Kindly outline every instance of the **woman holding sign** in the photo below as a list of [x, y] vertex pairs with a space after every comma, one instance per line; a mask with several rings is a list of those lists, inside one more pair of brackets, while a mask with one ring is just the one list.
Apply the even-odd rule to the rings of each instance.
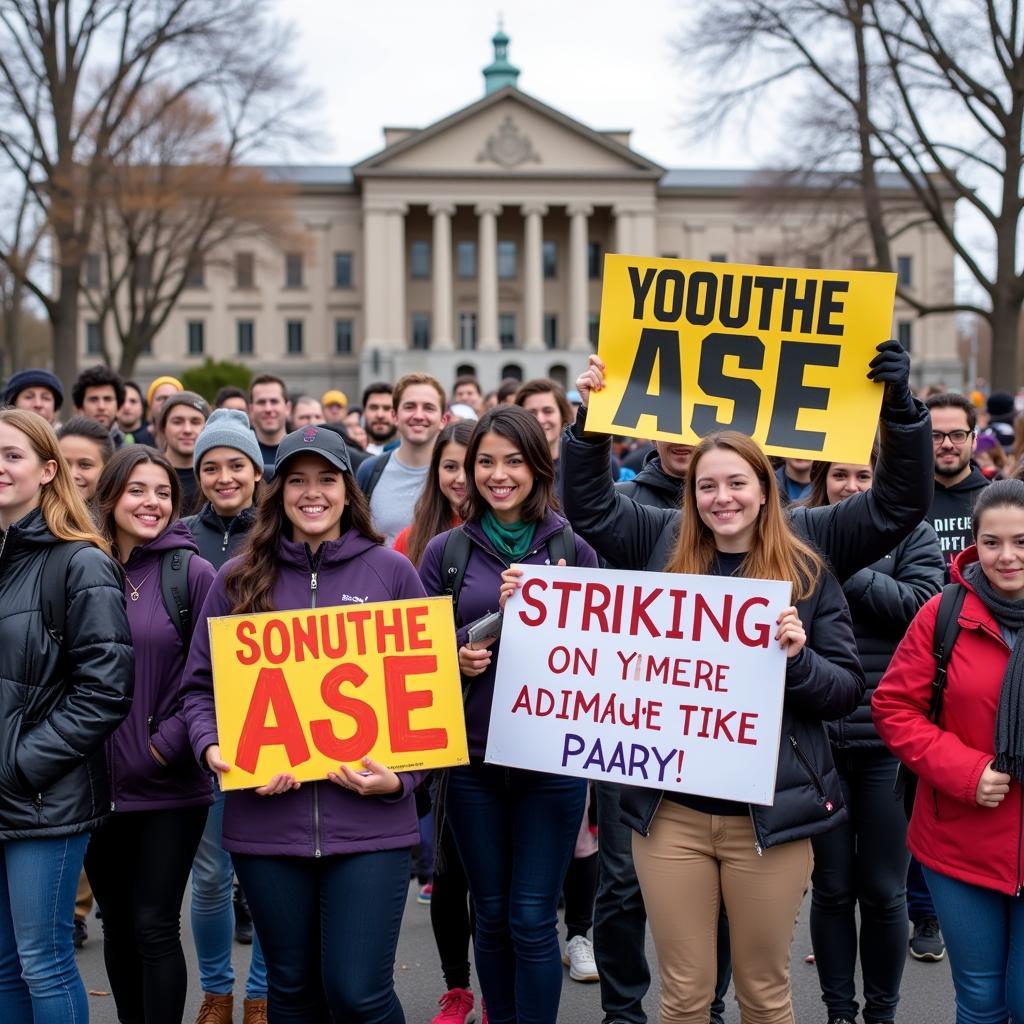
[[[552, 562], [553, 546], [566, 541], [565, 521], [555, 512], [554, 466], [544, 432], [533, 416], [516, 406], [501, 406], [486, 413], [474, 428], [467, 453], [467, 489], [462, 530], [469, 546], [456, 599], [457, 642], [464, 687], [470, 764], [449, 771], [443, 809], [466, 871], [476, 914], [475, 955], [489, 1019], [493, 1024], [554, 1024], [557, 1018], [563, 972], [557, 932], [557, 900], [573, 852], [585, 802], [586, 780], [484, 764], [496, 662], [495, 638], [469, 644], [465, 625], [498, 610], [503, 573], [511, 563], [542, 564]], [[451, 593], [444, 564], [449, 532], [434, 538], [428, 546], [419, 571], [429, 594]], [[598, 563], [592, 548], [570, 532], [574, 564], [593, 567]]]
[[212, 799], [210, 780], [192, 759], [178, 693], [190, 639], [187, 623], [168, 607], [163, 585], [173, 558], [181, 573], [182, 600], [193, 610], [201, 607], [214, 576], [212, 567], [199, 556], [189, 531], [177, 521], [180, 497], [178, 477], [164, 456], [145, 445], [122, 448], [106, 465], [96, 492], [96, 520], [123, 568], [125, 596], [135, 658], [135, 689], [131, 713], [108, 741], [112, 816], [93, 836], [85, 859], [86, 870], [102, 915], [105, 966], [121, 1020], [176, 1024], [182, 1020], [187, 986], [186, 964], [180, 941], [180, 909], [191, 866]]
[[[1024, 482], [1006, 479], [985, 487], [974, 508], [972, 527], [976, 545], [959, 554], [952, 566], [952, 585], [922, 608], [901, 642], [873, 697], [874, 724], [891, 751], [919, 777], [908, 839], [910, 850], [922, 863], [946, 941], [956, 994], [957, 1024], [998, 1024], [1024, 1020], [1024, 691]], [[936, 652], [942, 646], [947, 660], [944, 682], [937, 674]]]
[[[906, 876], [908, 859], [905, 843], [907, 818], [901, 796], [894, 788], [898, 763], [886, 748], [871, 721], [871, 698], [899, 643], [917, 612], [942, 586], [944, 562], [935, 531], [924, 521], [888, 555], [848, 578], [842, 586], [850, 607], [858, 651], [868, 683], [860, 703], [851, 715], [827, 725], [850, 817], [842, 826], [814, 839], [814, 865], [810, 931], [820, 983], [830, 1021], [855, 1021], [858, 1014], [855, 975], [859, 949], [864, 995], [864, 1019], [872, 1024], [890, 1024], [895, 1020], [907, 945]], [[808, 507], [837, 504], [872, 487], [875, 457], [869, 464], [814, 463]]]
[[[274, 1024], [335, 1020], [361, 1024], [404, 1024], [404, 1015], [394, 990], [394, 959], [409, 881], [410, 850], [419, 840], [414, 794], [422, 772], [397, 774], [364, 757], [362, 772], [343, 764], [324, 781], [300, 785], [290, 774], [278, 774], [257, 789], [232, 789], [225, 795], [223, 839], [247, 896], [267, 963], [269, 1020]], [[371, 525], [368, 504], [355, 483], [347, 448], [339, 433], [311, 425], [286, 436], [279, 446], [274, 479], [263, 497], [241, 554], [222, 567], [203, 609], [183, 683], [185, 711], [195, 755], [219, 775], [242, 771], [222, 759], [215, 713], [208, 620], [222, 616], [422, 598], [424, 589], [408, 559], [386, 548]]]
[[780, 505], [776, 479], [766, 455], [750, 437], [731, 431], [709, 435], [694, 450], [684, 490], [684, 516], [668, 571], [792, 581], [794, 604], [779, 617], [775, 638], [788, 655], [774, 802], [768, 807], [684, 794], [625, 787], [621, 800], [623, 819], [634, 828], [633, 854], [658, 955], [662, 984], [661, 1020], [667, 1024], [702, 1024], [708, 1020], [716, 982], [716, 941], [720, 901], [729, 918], [735, 988], [743, 1019], [766, 1024], [793, 1024], [788, 958], [797, 914], [810, 877], [812, 861], [811, 837], [827, 832], [845, 820], [846, 812], [823, 721], [850, 713], [864, 688], [848, 611], [840, 588], [814, 551], [791, 530]]

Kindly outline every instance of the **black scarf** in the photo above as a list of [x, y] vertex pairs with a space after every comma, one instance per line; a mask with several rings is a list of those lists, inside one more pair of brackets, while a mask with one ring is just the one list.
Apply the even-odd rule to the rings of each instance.
[[997, 593], [978, 563], [973, 563], [964, 571], [964, 578], [973, 588], [984, 605], [1003, 629], [1017, 634], [1004, 674], [997, 711], [994, 745], [996, 770], [1010, 775], [1017, 780], [1024, 782], [1024, 600], [1010, 601]]

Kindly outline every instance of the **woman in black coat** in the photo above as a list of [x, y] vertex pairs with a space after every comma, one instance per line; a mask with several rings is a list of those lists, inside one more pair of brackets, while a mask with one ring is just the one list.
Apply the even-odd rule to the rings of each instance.
[[[889, 554], [848, 578], [843, 585], [853, 620], [854, 633], [867, 684], [859, 706], [848, 716], [829, 725], [829, 733], [849, 815], [839, 828], [814, 839], [814, 864], [810, 930], [820, 984], [830, 1020], [851, 1022], [857, 1019], [855, 972], [858, 954], [857, 908], [860, 913], [859, 949], [863, 984], [864, 1019], [872, 1024], [890, 1024], [895, 1020], [907, 944], [906, 880], [909, 857], [906, 847], [907, 820], [901, 794], [894, 788], [898, 762], [885, 746], [871, 720], [871, 698], [900, 641], [920, 608], [942, 588], [944, 561], [936, 535], [930, 524], [922, 523]], [[872, 487], [874, 461], [868, 465], [816, 462], [807, 507], [834, 506]]]
[[[131, 644], [119, 574], [73, 482], [52, 427], [32, 412], [0, 409], [0, 697], [0, 1005], [4, 1024], [55, 1024], [89, 1019], [86, 996], [75, 962], [72, 936], [76, 890], [90, 833], [108, 815], [110, 799], [103, 743], [130, 709], [133, 673]], [[67, 563], [66, 577], [53, 590], [65, 595], [63, 635], [55, 638], [58, 623], [43, 612], [44, 577], [54, 569], [60, 544], [81, 542]]]

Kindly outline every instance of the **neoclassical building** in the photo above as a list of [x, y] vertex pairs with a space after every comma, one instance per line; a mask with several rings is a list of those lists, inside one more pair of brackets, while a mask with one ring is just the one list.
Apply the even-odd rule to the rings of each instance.
[[[766, 205], [756, 171], [667, 169], [632, 150], [628, 130], [594, 130], [522, 91], [507, 54], [508, 38], [499, 29], [481, 98], [426, 128], [384, 127], [384, 148], [354, 166], [267, 167], [267, 176], [292, 184], [306, 243], [294, 253], [246, 243], [198, 273], [136, 373], [142, 381], [201, 362], [207, 356], [246, 363], [255, 372], [276, 372], [298, 391], [317, 393], [340, 386], [354, 403], [367, 382], [425, 368], [449, 384], [458, 373], [474, 372], [488, 389], [505, 376], [574, 378], [597, 342], [603, 254], [612, 252], [764, 264], [856, 268], [868, 266], [870, 245], [848, 226], [861, 220], [858, 193], [825, 175], [799, 193]], [[911, 224], [893, 242], [901, 283], [924, 303], [948, 302], [953, 296], [953, 253], [931, 226]], [[898, 302], [892, 331], [914, 352], [917, 383], [941, 379], [958, 386], [962, 376], [952, 316], [917, 318], [909, 304]], [[99, 350], [96, 325], [84, 304], [81, 315], [82, 360], [87, 364]], [[895, 174], [885, 180], [885, 200], [895, 209], [908, 207], [908, 189]]]

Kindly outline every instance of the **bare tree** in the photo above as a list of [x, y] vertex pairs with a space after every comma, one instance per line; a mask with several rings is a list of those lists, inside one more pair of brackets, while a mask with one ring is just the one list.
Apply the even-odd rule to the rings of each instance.
[[265, 75], [270, 62], [278, 72], [284, 67], [289, 35], [269, 21], [270, 0], [4, 0], [0, 5], [0, 175], [23, 182], [48, 228], [49, 265], [43, 270], [25, 265], [10, 246], [0, 243], [0, 262], [42, 306], [53, 325], [54, 369], [68, 384], [77, 374], [76, 332], [82, 264], [93, 235], [111, 165], [122, 159], [134, 140], [132, 115], [141, 99], [159, 86], [167, 108], [185, 96], [208, 99], [212, 108], [224, 110], [229, 127], [236, 111], [245, 109], [250, 141], [260, 119], [282, 128], [303, 105], [295, 96], [263, 89], [253, 66]]
[[[936, 226], [968, 271], [987, 304], [956, 301], [928, 306], [911, 293], [900, 293], [921, 314], [969, 310], [987, 318], [993, 333], [993, 378], [1009, 386], [1020, 380], [1019, 331], [1024, 282], [1017, 266], [1017, 242], [1021, 211], [1021, 147], [1024, 110], [1024, 27], [1016, 0], [943, 0], [942, 4], [920, 0], [718, 0], [704, 4], [680, 51], [706, 72], [702, 80], [729, 84], [706, 89], [698, 116], [706, 128], [779, 94], [779, 85], [799, 83], [802, 104], [821, 103], [824, 95], [840, 118], [832, 123], [856, 141], [857, 165], [877, 266], [891, 269], [887, 213], [877, 181], [880, 169], [899, 172], [927, 221]], [[979, 248], [966, 242], [954, 225], [954, 199], [969, 205], [984, 224], [991, 243]]]

